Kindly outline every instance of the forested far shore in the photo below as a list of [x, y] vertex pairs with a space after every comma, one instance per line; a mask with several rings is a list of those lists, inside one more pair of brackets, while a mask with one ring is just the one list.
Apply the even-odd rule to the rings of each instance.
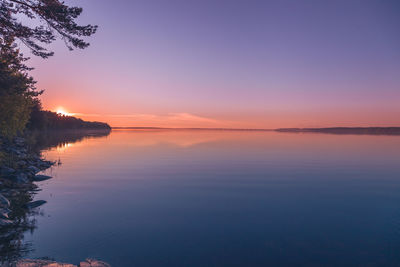
[[330, 127], [326, 128], [284, 128], [276, 129], [276, 131], [283, 132], [301, 133], [305, 132], [312, 133], [319, 133], [342, 134], [358, 134], [363, 135], [361, 134], [374, 135], [400, 135], [400, 127]]

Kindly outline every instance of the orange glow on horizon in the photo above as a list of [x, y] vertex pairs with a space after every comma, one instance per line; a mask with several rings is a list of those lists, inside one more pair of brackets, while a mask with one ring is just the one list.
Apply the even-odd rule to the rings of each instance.
[[58, 114], [65, 116], [71, 116], [75, 114], [67, 112], [64, 108], [60, 107], [58, 107], [55, 112]]
[[[94, 108], [88, 104], [81, 103], [77, 101], [71, 103], [62, 102], [68, 105], [68, 109], [60, 105], [45, 106], [44, 109], [52, 110], [61, 115], [66, 116], [73, 116], [88, 121], [96, 121], [105, 122], [114, 127], [150, 127], [183, 128], [255, 128], [259, 129], [292, 128], [347, 127], [380, 127], [399, 126], [398, 117], [400, 113], [392, 109], [382, 110], [378, 113], [373, 110], [367, 110], [359, 108], [323, 109], [318, 112], [303, 109], [295, 110], [269, 111], [247, 112], [240, 113], [236, 112], [229, 114], [214, 113], [188, 112], [174, 113], [157, 111], [153, 113], [131, 112], [124, 110], [114, 110]], [[68, 111], [73, 109], [73, 113]]]

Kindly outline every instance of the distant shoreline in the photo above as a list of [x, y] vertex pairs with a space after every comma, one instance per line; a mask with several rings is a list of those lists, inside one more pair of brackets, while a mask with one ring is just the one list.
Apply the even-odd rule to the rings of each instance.
[[339, 134], [353, 134], [364, 135], [362, 134], [371, 135], [400, 135], [400, 127], [330, 127], [326, 128], [282, 128], [274, 130], [279, 132], [302, 133], [318, 133]]
[[266, 131], [271, 132], [300, 133], [316, 133], [339, 134], [346, 134], [369, 135], [400, 135], [400, 127], [336, 127], [314, 128], [280, 128], [274, 129], [252, 128], [183, 128], [161, 127], [110, 127], [114, 130], [125, 130], [123, 129], [130, 130], [174, 130], [179, 131], [183, 130], [206, 131], [253, 131], [262, 132]]
[[117, 129], [115, 130], [122, 129], [141, 130], [204, 130], [223, 131], [275, 131], [275, 129], [268, 129], [242, 128], [185, 128], [161, 127], [110, 127], [113, 129]]

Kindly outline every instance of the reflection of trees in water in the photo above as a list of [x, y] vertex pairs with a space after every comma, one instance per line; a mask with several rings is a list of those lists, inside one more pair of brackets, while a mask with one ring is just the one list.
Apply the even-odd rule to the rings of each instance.
[[52, 130], [54, 131], [38, 132], [33, 132], [31, 136], [28, 141], [31, 145], [31, 149], [35, 151], [39, 151], [57, 147], [65, 147], [67, 144], [79, 142], [85, 139], [104, 137], [108, 136], [110, 134], [110, 130], [68, 130], [62, 131]]
[[32, 190], [17, 190], [15, 189], [10, 195], [9, 199], [11, 203], [9, 217], [14, 223], [8, 226], [0, 227], [0, 263], [15, 261], [24, 256], [32, 250], [32, 244], [27, 242], [23, 242], [24, 233], [28, 231], [34, 232], [35, 226], [36, 221], [34, 217], [38, 212], [27, 210], [29, 209], [24, 208], [26, 204], [32, 201], [34, 195]]
[[[9, 183], [5, 182], [0, 179], [0, 193], [7, 197], [11, 204], [9, 208], [10, 212], [8, 215], [13, 224], [0, 226], [0, 265], [2, 266], [7, 262], [13, 262], [27, 255], [33, 248], [33, 244], [24, 241], [24, 234], [28, 231], [33, 232], [36, 227], [36, 222], [35, 217], [41, 214], [38, 209], [28, 209], [27, 204], [33, 200], [37, 186], [30, 182], [25, 184]], [[78, 142], [87, 138], [96, 138], [108, 136], [111, 131], [101, 130], [84, 130], [82, 131], [60, 131], [38, 132], [30, 134], [27, 140], [29, 150], [33, 153], [40, 153], [40, 151], [60, 146], [64, 146], [69, 143], [73, 143]]]

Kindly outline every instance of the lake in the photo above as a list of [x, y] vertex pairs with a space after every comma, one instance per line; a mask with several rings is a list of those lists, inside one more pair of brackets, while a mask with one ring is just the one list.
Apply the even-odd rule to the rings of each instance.
[[85, 258], [96, 258], [117, 266], [287, 266], [400, 265], [400, 136], [341, 135], [310, 133], [284, 133], [261, 131], [163, 130], [113, 130], [109, 136], [95, 136], [61, 144], [43, 152], [48, 160], [60, 160], [62, 164], [45, 171], [55, 178], [39, 184], [42, 190], [35, 196], [35, 200], [47, 200], [35, 216], [37, 229], [25, 233], [23, 242], [31, 245], [32, 251], [27, 254], [28, 258], [49, 257], [62, 262], [78, 263]]

